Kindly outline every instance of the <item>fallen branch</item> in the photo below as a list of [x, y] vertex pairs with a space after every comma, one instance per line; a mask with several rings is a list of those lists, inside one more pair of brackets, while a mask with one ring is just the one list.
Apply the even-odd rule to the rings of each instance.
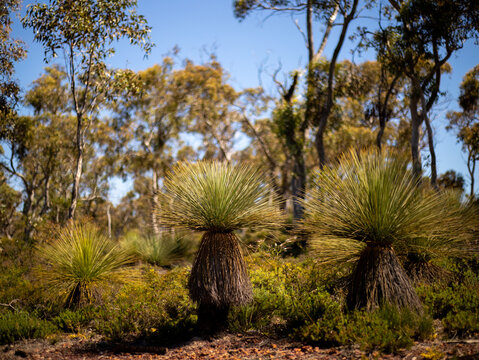
[[17, 309], [13, 306], [13, 302], [14, 303], [19, 301], [19, 299], [15, 299], [11, 301], [8, 304], [0, 303], [0, 306], [8, 307], [9, 308], [13, 310], [13, 311], [17, 311]]

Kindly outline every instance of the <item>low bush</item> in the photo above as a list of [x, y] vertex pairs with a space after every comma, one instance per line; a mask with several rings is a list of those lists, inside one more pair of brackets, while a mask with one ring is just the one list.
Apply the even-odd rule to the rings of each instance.
[[79, 333], [89, 325], [95, 319], [98, 314], [98, 308], [90, 306], [82, 308], [75, 311], [73, 310], [67, 309], [59, 313], [59, 314], [52, 318], [52, 323], [59, 329], [65, 332], [72, 333]]
[[404, 348], [408, 348], [413, 345], [414, 340], [424, 340], [430, 338], [433, 333], [432, 318], [427, 315], [418, 316], [418, 314], [407, 309], [400, 310], [394, 306], [388, 305], [384, 305], [373, 312], [355, 311], [349, 315], [345, 331], [345, 336], [351, 342], [359, 344], [363, 350], [367, 351], [378, 350], [389, 353], [397, 351]]
[[188, 269], [184, 268], [175, 268], [167, 272], [160, 274], [153, 268], [149, 268], [141, 280], [124, 285], [118, 292], [110, 294], [103, 306], [99, 310], [98, 318], [93, 322], [94, 329], [108, 338], [115, 340], [131, 337], [157, 337], [163, 341], [174, 340], [188, 336], [194, 327], [196, 319], [193, 303], [189, 300], [186, 286]]
[[417, 289], [419, 295], [431, 314], [436, 319], [441, 319], [447, 336], [470, 336], [479, 333], [479, 276], [470, 270], [466, 270], [463, 275], [461, 280], [457, 280], [448, 286], [443, 284], [436, 284], [428, 286], [422, 286]]
[[324, 268], [319, 268], [309, 261], [301, 262], [297, 260], [283, 259], [263, 253], [250, 256], [248, 260], [254, 295], [254, 304], [232, 310], [229, 318], [231, 331], [240, 331], [255, 329], [266, 333], [277, 332], [303, 342], [325, 347], [330, 346], [356, 343], [366, 350], [380, 350], [386, 352], [394, 352], [412, 345], [413, 340], [429, 338], [433, 332], [431, 316], [420, 316], [408, 310], [399, 310], [393, 306], [384, 306], [372, 312], [360, 311], [344, 313], [344, 293], [338, 290], [337, 284], [341, 283], [342, 273], [333, 276]]
[[7, 344], [19, 340], [34, 338], [45, 338], [59, 330], [50, 322], [39, 318], [34, 314], [22, 311], [16, 312], [10, 312], [0, 313], [0, 344]]

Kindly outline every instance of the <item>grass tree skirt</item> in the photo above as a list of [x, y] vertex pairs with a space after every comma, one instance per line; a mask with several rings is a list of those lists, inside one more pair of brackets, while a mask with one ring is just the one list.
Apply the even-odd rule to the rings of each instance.
[[192, 269], [188, 284], [191, 299], [199, 304], [198, 315], [198, 325], [205, 331], [214, 332], [226, 326], [229, 308], [233, 305], [243, 305], [252, 301], [253, 297], [251, 284], [247, 272], [246, 265], [243, 258], [236, 235], [232, 232], [222, 233], [206, 232], [203, 236]]
[[387, 303], [395, 305], [401, 308], [408, 308], [418, 312], [422, 312], [422, 305], [407, 275], [394, 251], [391, 247], [377, 246], [367, 246], [362, 253], [352, 276], [350, 288], [347, 299], [349, 309], [365, 308], [368, 310], [373, 310], [383, 303]]
[[411, 280], [414, 285], [418, 285], [422, 284], [429, 285], [439, 282], [448, 281], [451, 279], [451, 275], [444, 269], [436, 265], [430, 261], [425, 260], [421, 259], [409, 259], [404, 266], [408, 276]]

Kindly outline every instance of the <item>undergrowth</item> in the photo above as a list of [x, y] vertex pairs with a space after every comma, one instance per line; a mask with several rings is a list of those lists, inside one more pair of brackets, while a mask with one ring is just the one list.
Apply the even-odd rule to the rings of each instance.
[[[254, 302], [247, 306], [232, 309], [229, 316], [229, 330], [236, 332], [255, 330], [267, 335], [287, 336], [302, 342], [324, 347], [357, 344], [365, 351], [395, 352], [411, 346], [414, 341], [427, 339], [436, 335], [432, 319], [439, 319], [442, 323], [446, 337], [466, 337], [479, 335], [479, 277], [475, 268], [452, 269], [453, 279], [450, 283], [440, 282], [436, 284], [418, 286], [417, 291], [425, 307], [424, 315], [418, 316], [408, 311], [385, 305], [372, 312], [357, 311], [349, 312], [345, 310], [345, 276], [349, 269], [319, 267], [312, 260], [286, 258], [266, 252], [257, 252], [247, 255], [249, 275], [253, 284]], [[92, 332], [114, 341], [149, 338], [158, 343], [169, 343], [185, 340], [195, 335], [196, 307], [188, 297], [187, 283], [189, 267], [180, 266], [167, 270], [156, 267], [137, 268], [137, 275], [123, 284], [110, 284], [102, 290], [102, 299], [98, 303], [74, 309], [66, 309], [60, 301], [54, 303], [45, 295], [40, 279], [36, 279], [30, 268], [40, 265], [33, 261], [30, 267], [26, 263], [29, 251], [23, 250], [19, 252], [0, 254], [0, 303], [7, 305], [0, 308], [0, 343], [5, 344], [28, 338], [45, 338], [58, 333], [75, 333]]]

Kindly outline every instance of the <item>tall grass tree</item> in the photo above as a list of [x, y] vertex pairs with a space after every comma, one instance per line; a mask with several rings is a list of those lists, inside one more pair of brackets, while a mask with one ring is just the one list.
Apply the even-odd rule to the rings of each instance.
[[252, 289], [238, 239], [234, 231], [243, 228], [273, 228], [282, 224], [283, 218], [279, 202], [262, 172], [257, 168], [246, 165], [233, 165], [221, 162], [199, 162], [195, 163], [179, 163], [164, 179], [164, 192], [159, 196], [161, 204], [158, 209], [160, 226], [181, 229], [187, 229], [204, 232], [193, 265], [188, 284], [190, 296], [198, 305], [198, 317], [199, 327], [205, 332], [214, 332], [226, 325], [230, 306], [247, 304], [252, 301]]
[[373, 149], [357, 152], [353, 150], [342, 155], [337, 165], [316, 173], [314, 182], [305, 202], [306, 215], [303, 226], [313, 234], [312, 245], [321, 262], [325, 263], [338, 262], [354, 264], [347, 300], [348, 308], [364, 308], [371, 310], [386, 302], [401, 307], [421, 311], [422, 305], [398, 256], [413, 252], [431, 255], [435, 253], [444, 253], [448, 251], [464, 252], [466, 243], [461, 228], [461, 210], [456, 206], [451, 206], [451, 197], [442, 193], [426, 190], [418, 182], [408, 167], [408, 162], [395, 154], [387, 151], [380, 153]]

